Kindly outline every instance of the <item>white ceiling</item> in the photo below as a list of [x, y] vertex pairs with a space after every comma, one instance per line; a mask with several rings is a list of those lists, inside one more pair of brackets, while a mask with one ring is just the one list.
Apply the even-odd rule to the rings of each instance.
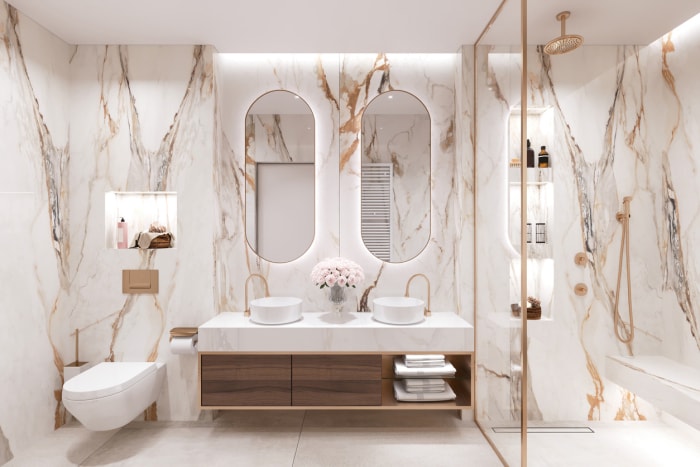
[[[499, 5], [499, 0], [143, 0], [6, 0], [14, 6], [70, 44], [213, 44], [219, 52], [255, 53], [432, 52], [455, 52], [460, 44], [473, 44]], [[554, 17], [559, 11], [570, 10], [573, 14], [567, 23], [567, 32], [584, 36], [586, 44], [648, 44], [699, 12], [700, 0], [529, 0], [528, 13], [529, 43], [544, 43], [560, 34], [560, 27]], [[519, 0], [508, 0], [501, 17], [483, 42], [494, 44], [519, 44]]]

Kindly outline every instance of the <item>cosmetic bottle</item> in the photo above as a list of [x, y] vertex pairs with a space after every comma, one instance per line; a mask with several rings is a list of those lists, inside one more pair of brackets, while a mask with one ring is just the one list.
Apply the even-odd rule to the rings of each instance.
[[532, 149], [530, 140], [528, 138], [527, 140], [527, 167], [530, 168], [534, 168], [535, 166], [535, 154], [534, 149]]
[[541, 150], [539, 154], [538, 161], [538, 167], [541, 168], [549, 168], [550, 166], [550, 161], [549, 154], [546, 149], [546, 146], [541, 146]]
[[128, 225], [122, 216], [117, 224], [117, 248], [124, 249], [128, 248]]

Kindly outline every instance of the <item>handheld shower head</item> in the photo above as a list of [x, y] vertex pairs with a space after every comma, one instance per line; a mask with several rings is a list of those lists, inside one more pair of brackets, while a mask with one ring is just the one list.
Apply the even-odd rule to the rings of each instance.
[[544, 48], [544, 52], [550, 55], [555, 55], [567, 53], [577, 48], [583, 44], [583, 37], [579, 35], [567, 35], [565, 29], [565, 23], [570, 15], [570, 11], [564, 11], [557, 14], [556, 19], [561, 22], [561, 35], [547, 43]]

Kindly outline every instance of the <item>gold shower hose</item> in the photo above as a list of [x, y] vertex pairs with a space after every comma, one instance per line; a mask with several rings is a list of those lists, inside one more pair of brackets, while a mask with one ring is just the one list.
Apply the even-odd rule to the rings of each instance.
[[[622, 233], [615, 298], [614, 309], [614, 325], [616, 337], [623, 343], [627, 344], [633, 341], [634, 337], [634, 327], [631, 288], [629, 241], [629, 230], [630, 208], [631, 197], [623, 197], [623, 212], [618, 212], [616, 218], [622, 225]], [[629, 325], [622, 320], [619, 311], [619, 301], [623, 259], [626, 254], [627, 285]]]

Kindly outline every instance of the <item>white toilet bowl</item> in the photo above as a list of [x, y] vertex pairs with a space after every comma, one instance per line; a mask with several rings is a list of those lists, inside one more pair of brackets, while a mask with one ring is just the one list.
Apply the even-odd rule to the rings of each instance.
[[65, 382], [62, 393], [62, 401], [67, 410], [88, 429], [97, 431], [110, 430], [124, 426], [151, 405], [156, 399], [161, 389], [165, 374], [165, 363], [157, 362], [103, 362]]

